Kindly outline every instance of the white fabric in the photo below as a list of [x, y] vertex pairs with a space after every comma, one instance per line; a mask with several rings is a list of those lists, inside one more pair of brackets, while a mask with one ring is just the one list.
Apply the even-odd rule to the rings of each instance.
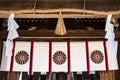
[[[14, 56], [14, 62], [13, 71], [20, 71], [24, 72], [25, 71], [29, 71], [29, 67], [30, 63], [29, 64], [30, 60], [30, 54], [31, 42], [16, 42], [16, 44]], [[29, 58], [27, 63], [23, 65], [18, 64], [15, 60], [15, 58], [16, 54], [20, 51], [26, 51], [28, 53], [29, 57]]]
[[[106, 66], [105, 63], [106, 65], [105, 61], [105, 57], [104, 48], [103, 41], [97, 41], [93, 42], [89, 42], [89, 49], [90, 55], [89, 55], [91, 59], [91, 54], [94, 50], [98, 50], [102, 52], [103, 53], [103, 57], [104, 59], [102, 63], [98, 64], [95, 64], [90, 58], [90, 70], [93, 71], [97, 71], [106, 70]], [[113, 48], [112, 50], [107, 42], [106, 47], [107, 45], [107, 50], [108, 58], [109, 70], [117, 70], [118, 69], [117, 56], [116, 55], [117, 51], [117, 47], [116, 49], [117, 45], [117, 43], [116, 41], [114, 46], [116, 46], [111, 48]]]
[[107, 49], [108, 53], [108, 57], [109, 69], [112, 70], [117, 70], [118, 68], [117, 55], [118, 41], [114, 41], [111, 45], [109, 44], [111, 43], [107, 42], [107, 47], [108, 51]]
[[11, 40], [7, 39], [6, 43], [6, 47], [5, 51], [6, 49], [5, 54], [7, 56], [12, 56], [13, 43], [13, 40]]
[[[90, 64], [90, 70], [93, 71], [102, 70], [106, 70], [105, 59], [105, 55], [104, 50], [103, 41], [98, 41], [94, 42], [90, 41], [92, 42], [88, 42], [89, 46], [89, 50]], [[98, 64], [94, 63], [91, 59], [91, 55], [94, 50], [98, 50], [102, 52], [103, 56], [104, 59], [102, 63]]]
[[108, 49], [109, 53], [109, 55], [113, 57], [116, 56], [117, 56], [118, 42], [113, 39], [115, 39], [114, 26], [111, 22], [112, 14], [111, 14], [107, 16], [107, 19], [105, 29], [106, 33], [105, 38], [108, 39], [107, 44]]
[[118, 70], [118, 66], [117, 57], [116, 56], [112, 56], [108, 55], [109, 56], [108, 61], [109, 66], [109, 70]]
[[[49, 42], [34, 42], [33, 62], [33, 72], [49, 72]], [[71, 71], [74, 72], [78, 72], [87, 71], [86, 51], [86, 47], [85, 42], [70, 42], [70, 49], [71, 67]], [[13, 71], [28, 72], [29, 72], [30, 54], [31, 42], [23, 42], [17, 41], [16, 43], [14, 59]], [[88, 44], [89, 44], [89, 48], [90, 64], [90, 71], [97, 71], [106, 70], [105, 61], [105, 57], [103, 41], [89, 41]], [[61, 65], [57, 65], [56, 62], [55, 64], [52, 58], [52, 71], [55, 72], [67, 72], [68, 70], [68, 64], [67, 47], [67, 42], [52, 42], [52, 56], [53, 56], [55, 52], [60, 51], [64, 52], [66, 56], [66, 61], [65, 63]], [[116, 70], [118, 69], [117, 56], [116, 57], [117, 52], [117, 48], [118, 42], [116, 41], [114, 46], [116, 46], [112, 49], [113, 51], [112, 53], [110, 49], [108, 42], [107, 45], [108, 57], [109, 69], [112, 70]], [[4, 41], [3, 48], [2, 59], [0, 71], [8, 71], [10, 70], [11, 58], [10, 56], [5, 56], [5, 43]], [[16, 54], [20, 51], [26, 51], [29, 55], [29, 59], [27, 63], [23, 65], [18, 64], [15, 59]], [[98, 64], [95, 64], [91, 59], [91, 53], [95, 50], [100, 50], [103, 54], [104, 59], [102, 63]], [[116, 55], [111, 55], [111, 54], [115, 54]]]
[[6, 56], [12, 56], [13, 43], [13, 39], [18, 38], [16, 37], [20, 37], [19, 36], [16, 30], [17, 28], [18, 30], [19, 26], [15, 21], [14, 18], [14, 14], [10, 14], [9, 18], [8, 19], [8, 30], [7, 28], [8, 32], [9, 30], [6, 42]]
[[[13, 67], [13, 71], [18, 71], [22, 72], [20, 71], [24, 72], [25, 71], [26, 72], [27, 71], [28, 73], [29, 69], [30, 55], [30, 49], [31, 43], [29, 42], [16, 42], [16, 45], [14, 55], [14, 60]], [[26, 51], [28, 53], [29, 57], [28, 62], [26, 64], [22, 65], [18, 64], [15, 59], [16, 54], [20, 51]], [[5, 46], [3, 48], [2, 63], [1, 68], [0, 70], [5, 71], [9, 71], [10, 69], [11, 60], [11, 56], [7, 56], [4, 54], [5, 48]], [[3, 44], [5, 45], [5, 43]]]
[[109, 55], [113, 56], [117, 56], [118, 45], [118, 41], [115, 41], [111, 42], [107, 41], [107, 46], [109, 53]]
[[86, 51], [85, 42], [71, 42], [71, 71], [76, 72], [77, 71], [81, 71], [79, 72], [83, 71], [87, 71], [87, 65], [86, 61], [87, 63], [86, 58]]
[[52, 45], [52, 57], [54, 54], [55, 53], [58, 51], [61, 51], [65, 53], [66, 57], [66, 59], [65, 63], [61, 65], [57, 65], [53, 60], [52, 58], [52, 71], [55, 72], [67, 72], [68, 71], [68, 67], [67, 64], [68, 66], [68, 61], [67, 48], [67, 42], [53, 42]]
[[114, 41], [112, 50], [115, 56], [117, 57], [118, 45], [118, 41]]
[[113, 32], [107, 32], [105, 36], [106, 39], [108, 39], [108, 41], [112, 41], [110, 42], [114, 41], [115, 37], [115, 33]]
[[19, 26], [14, 19], [14, 14], [13, 13], [11, 14], [10, 15], [8, 19], [8, 31], [12, 29], [18, 29], [19, 27]]
[[48, 72], [49, 70], [49, 42], [35, 42], [34, 45], [34, 51], [33, 55], [34, 53], [33, 58], [33, 71], [38, 72]]
[[109, 14], [107, 17], [105, 28], [105, 31], [112, 32], [114, 31], [114, 27], [112, 23], [111, 22], [112, 14]]
[[6, 42], [3, 42], [3, 46], [2, 57], [0, 70], [3, 71], [9, 71], [10, 69], [11, 60], [11, 56], [6, 56], [5, 53], [6, 47], [5, 46]]

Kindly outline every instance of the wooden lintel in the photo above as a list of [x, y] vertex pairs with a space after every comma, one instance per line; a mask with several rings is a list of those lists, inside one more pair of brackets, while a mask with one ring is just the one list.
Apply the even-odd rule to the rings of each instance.
[[[52, 14], [15, 14], [15, 18], [58, 18], [59, 16], [59, 14], [54, 14], [56, 13]], [[88, 14], [86, 14], [82, 15], [84, 14], [62, 14], [62, 17], [65, 18], [105, 18], [108, 16], [102, 15]], [[9, 14], [0, 14], [0, 18], [8, 18], [9, 16]], [[113, 15], [113, 17], [115, 17], [120, 18], [120, 15]]]
[[[59, 14], [15, 14], [15, 18], [58, 18], [59, 16]], [[101, 15], [86, 14], [82, 15], [84, 14], [62, 14], [62, 17], [65, 18], [104, 18], [107, 16]], [[0, 14], [0, 18], [8, 18], [9, 16], [9, 14]], [[119, 17], [120, 17], [120, 16], [119, 15]]]
[[[92, 31], [84, 30], [68, 30], [66, 35], [60, 36], [54, 34], [54, 30], [35, 30], [31, 31], [27, 30], [18, 30], [19, 36], [21, 37], [14, 39], [16, 40], [25, 41], [23, 40], [28, 41], [32, 41], [30, 40], [39, 41], [51, 41], [49, 40], [56, 41], [65, 41], [69, 40], [74, 41], [81, 41], [88, 40], [93, 41], [98, 40], [96, 41], [100, 40], [104, 40], [105, 34], [106, 32], [103, 30], [96, 30]], [[2, 39], [6, 40], [8, 32], [6, 31], [0, 31], [0, 39]], [[116, 37], [116, 39], [120, 39], [120, 31], [115, 31]]]
[[[69, 40], [74, 41], [80, 41], [83, 40], [81, 41], [86, 40], [102, 40], [106, 38], [104, 38], [105, 34], [105, 31], [90, 31], [84, 30], [86, 31], [82, 30], [68, 30], [66, 35], [61, 36], [55, 35], [53, 30], [36, 30], [32, 31], [24, 30], [19, 30], [18, 32], [20, 37], [15, 40], [25, 40], [32, 41], [30, 40], [38, 41], [42, 40], [40, 41], [50, 41], [48, 40], [57, 41], [65, 41]], [[0, 31], [0, 38], [4, 39], [5, 41], [7, 37], [7, 31]]]

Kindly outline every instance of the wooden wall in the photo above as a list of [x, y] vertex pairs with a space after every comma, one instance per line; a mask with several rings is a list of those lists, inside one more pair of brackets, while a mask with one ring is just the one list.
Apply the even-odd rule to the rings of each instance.
[[[83, 2], [84, 0], [36, 0], [37, 2], [36, 9], [46, 9], [61, 8], [83, 8], [83, 4], [84, 4]], [[112, 11], [116, 10], [120, 10], [120, 1], [118, 0], [85, 0], [86, 1], [86, 9], [99, 10], [103, 10], [105, 11], [114, 10]], [[0, 9], [6, 10], [19, 9], [33, 9], [35, 0], [4, 0], [0, 0]]]

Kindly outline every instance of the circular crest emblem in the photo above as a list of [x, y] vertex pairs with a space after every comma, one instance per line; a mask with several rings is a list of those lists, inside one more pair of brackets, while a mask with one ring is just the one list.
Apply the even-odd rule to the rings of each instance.
[[16, 54], [15, 59], [15, 61], [19, 64], [21, 65], [26, 64], [29, 58], [29, 56], [27, 52], [25, 51], [20, 51]]
[[64, 64], [66, 60], [66, 56], [64, 52], [60, 51], [56, 51], [58, 52], [54, 53], [53, 57], [53, 61], [58, 65], [60, 65]]
[[94, 51], [93, 51], [91, 55], [91, 59], [94, 63], [98, 64], [102, 63], [104, 59], [103, 54], [101, 51], [97, 50], [96, 50]]

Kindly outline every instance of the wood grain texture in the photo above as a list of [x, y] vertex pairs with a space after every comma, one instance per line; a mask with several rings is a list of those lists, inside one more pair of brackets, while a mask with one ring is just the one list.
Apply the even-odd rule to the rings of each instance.
[[[16, 13], [15, 18], [29, 18], [27, 19], [34, 18], [38, 19], [41, 18], [58, 18], [59, 14], [58, 13], [55, 13], [51, 14], [17, 14]], [[84, 17], [83, 16], [83, 14], [77, 14], [79, 13], [75, 14], [77, 13], [65, 14], [63, 12], [62, 17], [64, 18], [105, 18], [108, 16], [102, 15], [89, 14], [85, 14]], [[9, 14], [0, 14], [0, 18], [8, 18], [9, 16]], [[113, 17], [115, 17], [120, 18], [120, 15], [113, 15]]]
[[[83, 1], [85, 0], [37, 0], [36, 10], [37, 9], [46, 9], [61, 8], [83, 8]], [[103, 10], [107, 11], [112, 10], [119, 10], [120, 8], [120, 1], [118, 0], [96, 0], [98, 1], [94, 0], [86, 0], [86, 9], [99, 10]], [[15, 9], [33, 9], [35, 0], [1, 0], [0, 3], [0, 9], [12, 10]]]
[[[54, 30], [35, 30], [31, 31], [25, 30], [21, 30], [19, 31], [18, 32], [20, 37], [15, 40], [28, 40], [32, 41], [30, 40], [39, 41], [39, 40], [46, 41], [50, 41], [48, 40], [57, 41], [65, 41], [69, 40], [74, 41], [79, 41], [83, 40], [81, 41], [86, 40], [102, 40], [106, 38], [104, 38], [105, 34], [105, 31], [100, 30], [100, 31], [95, 30], [97, 31], [80, 30], [68, 30], [66, 35], [60, 36], [58, 36], [54, 34]], [[7, 31], [0, 31], [0, 38], [4, 39], [5, 40], [7, 36]]]

